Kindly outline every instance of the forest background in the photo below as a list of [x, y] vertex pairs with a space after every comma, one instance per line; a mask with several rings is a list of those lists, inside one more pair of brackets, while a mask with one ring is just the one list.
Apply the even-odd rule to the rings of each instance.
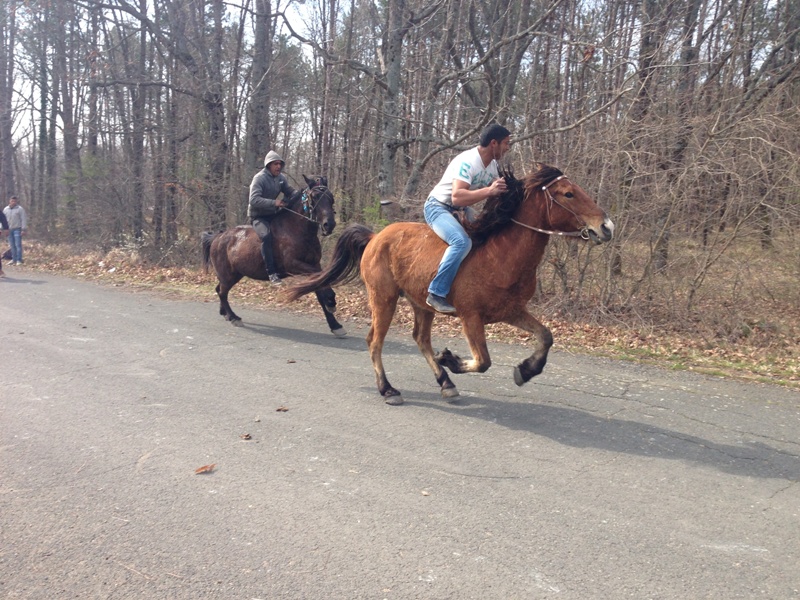
[[82, 0], [2, 0], [0, 12], [0, 196], [16, 193], [30, 214], [29, 240], [63, 254], [103, 255], [124, 250], [155, 270], [198, 266], [200, 232], [245, 223], [248, 184], [270, 148], [287, 160], [286, 174], [298, 188], [303, 175], [326, 175], [336, 198], [339, 224], [357, 220], [379, 228], [390, 219], [419, 220], [423, 200], [454, 153], [474, 145], [482, 125], [495, 120], [512, 129], [514, 145], [508, 159], [518, 174], [529, 172], [537, 160], [559, 167], [597, 199], [618, 225], [614, 242], [601, 248], [553, 239], [541, 270], [536, 313], [549, 323], [560, 320], [627, 333], [613, 340], [629, 348], [668, 345], [667, 354], [724, 355], [747, 370], [799, 382], [800, 238], [795, 234], [800, 218], [800, 0], [300, 0]]

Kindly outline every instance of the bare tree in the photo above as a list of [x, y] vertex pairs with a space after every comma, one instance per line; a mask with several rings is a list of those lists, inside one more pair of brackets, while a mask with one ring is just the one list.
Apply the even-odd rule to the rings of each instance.
[[12, 136], [13, 116], [14, 65], [15, 67], [14, 49], [16, 41], [16, 5], [12, 3], [8, 5], [4, 2], [0, 8], [0, 200], [5, 201], [15, 190], [14, 167], [13, 163], [14, 147]]
[[251, 87], [247, 109], [247, 118], [245, 164], [252, 173], [259, 168], [264, 155], [272, 146], [270, 119], [270, 99], [272, 48], [272, 22], [273, 18], [270, 0], [255, 0], [253, 59], [250, 74]]

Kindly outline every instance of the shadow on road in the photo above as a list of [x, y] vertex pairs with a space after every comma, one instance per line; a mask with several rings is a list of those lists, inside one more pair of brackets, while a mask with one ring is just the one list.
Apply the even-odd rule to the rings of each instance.
[[6, 270], [6, 276], [0, 280], [4, 283], [11, 284], [42, 285], [48, 282], [40, 280], [15, 277], [11, 275]]
[[[275, 337], [294, 342], [320, 346], [328, 348], [345, 349], [357, 351], [364, 351], [366, 357], [367, 347], [361, 331], [343, 338], [337, 338], [326, 329], [323, 320], [319, 331], [315, 331], [249, 323], [244, 323], [243, 328], [258, 334], [270, 337]], [[393, 342], [387, 339], [384, 345], [384, 354], [406, 355], [413, 354], [419, 355], [422, 368], [427, 368], [423, 358], [416, 346], [411, 346], [405, 343]], [[367, 355], [364, 369], [372, 369]]]
[[779, 478], [794, 482], [800, 481], [800, 456], [770, 446], [760, 441], [733, 445], [715, 442], [696, 436], [634, 421], [595, 415], [582, 410], [563, 406], [511, 403], [479, 397], [462, 398], [455, 404], [448, 404], [435, 394], [430, 394], [431, 400], [419, 399], [429, 395], [415, 392], [415, 399], [405, 401], [409, 405], [429, 408], [470, 418], [487, 420], [509, 429], [524, 431], [549, 438], [561, 444], [581, 448], [590, 448], [639, 456], [682, 461], [736, 475], [760, 478]]
[[[458, 416], [489, 421], [499, 426], [543, 436], [570, 447], [589, 448], [631, 455], [681, 461], [736, 475], [760, 478], [779, 478], [794, 482], [800, 481], [800, 456], [755, 440], [738, 444], [719, 443], [699, 436], [635, 421], [594, 414], [574, 407], [500, 400], [476, 396], [462, 397], [454, 404], [446, 403], [439, 394], [415, 390], [412, 398], [406, 397], [406, 405], [442, 411]], [[335, 338], [322, 324], [319, 331], [246, 323], [245, 328], [257, 334], [321, 347], [365, 353], [364, 369], [370, 370], [365, 343], [360, 331], [354, 336]], [[419, 355], [418, 349], [412, 344], [387, 340], [384, 354]], [[375, 389], [363, 390], [374, 395], [376, 402], [383, 402]], [[425, 373], [424, 360], [420, 357], [420, 373]], [[737, 437], [747, 436], [736, 432]]]

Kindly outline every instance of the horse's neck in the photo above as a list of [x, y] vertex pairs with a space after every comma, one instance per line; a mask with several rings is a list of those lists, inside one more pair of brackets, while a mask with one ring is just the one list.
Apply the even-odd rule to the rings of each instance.
[[503, 261], [508, 267], [524, 271], [536, 269], [542, 258], [550, 236], [535, 232], [515, 223], [511, 223], [500, 233], [488, 239], [484, 245], [490, 254], [504, 257]]
[[319, 226], [317, 222], [309, 219], [303, 213], [303, 205], [301, 201], [295, 201], [279, 212], [273, 222], [281, 231], [288, 231], [295, 235], [316, 233]]
[[302, 204], [302, 192], [298, 192], [293, 196], [286, 201], [286, 210], [300, 214], [302, 211], [303, 202]]
[[[502, 257], [501, 265], [506, 278], [512, 281], [527, 279], [534, 281], [533, 277], [544, 255], [550, 236], [536, 232], [521, 225], [512, 222], [499, 233], [489, 238], [479, 250], [487, 253], [488, 257]], [[537, 227], [543, 228], [543, 220], [532, 210], [519, 210], [514, 218], [516, 221]]]

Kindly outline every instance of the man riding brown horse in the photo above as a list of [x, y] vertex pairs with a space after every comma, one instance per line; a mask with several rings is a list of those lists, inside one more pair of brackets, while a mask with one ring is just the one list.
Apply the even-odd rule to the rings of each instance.
[[[282, 284], [275, 262], [271, 226], [271, 220], [281, 209], [286, 207], [286, 200], [292, 197], [297, 191], [290, 186], [286, 178], [282, 173], [285, 163], [281, 157], [274, 151], [269, 151], [264, 160], [264, 168], [253, 177], [250, 187], [248, 210], [248, 214], [254, 229], [261, 241], [261, 251], [270, 282], [275, 285]], [[282, 194], [282, 199], [277, 197]]]
[[382, 358], [383, 345], [400, 298], [405, 298], [414, 313], [413, 338], [433, 372], [444, 399], [458, 397], [458, 390], [447, 373], [484, 373], [491, 365], [485, 325], [502, 321], [529, 333], [534, 352], [513, 369], [514, 384], [522, 385], [543, 371], [553, 339], [551, 331], [529, 312], [529, 303], [537, 288], [537, 270], [551, 237], [572, 237], [598, 243], [611, 241], [615, 225], [586, 191], [554, 167], [539, 164], [536, 170], [518, 181], [509, 170], [501, 174], [505, 181], [506, 193], [488, 199], [480, 215], [468, 228], [474, 246], [460, 266], [450, 292], [450, 298], [459, 318], [472, 355], [472, 359], [463, 359], [446, 349], [434, 353], [431, 339], [432, 325], [436, 309], [427, 303], [428, 289], [447, 246], [427, 224], [396, 222], [376, 233], [357, 223], [349, 225], [339, 237], [327, 268], [289, 287], [287, 296], [291, 299], [360, 277], [365, 284], [371, 313], [371, 322], [367, 342], [379, 392], [388, 404], [402, 404], [402, 395], [388, 381]]
[[453, 314], [457, 311], [446, 299], [460, 266], [472, 247], [472, 241], [455, 213], [469, 211], [471, 206], [486, 199], [502, 195], [506, 190], [505, 180], [499, 176], [497, 161], [510, 150], [510, 131], [496, 123], [483, 128], [478, 146], [457, 155], [449, 164], [442, 178], [429, 195], [424, 207], [424, 218], [433, 230], [448, 246], [439, 264], [436, 274], [428, 288], [427, 305], [442, 313]]

